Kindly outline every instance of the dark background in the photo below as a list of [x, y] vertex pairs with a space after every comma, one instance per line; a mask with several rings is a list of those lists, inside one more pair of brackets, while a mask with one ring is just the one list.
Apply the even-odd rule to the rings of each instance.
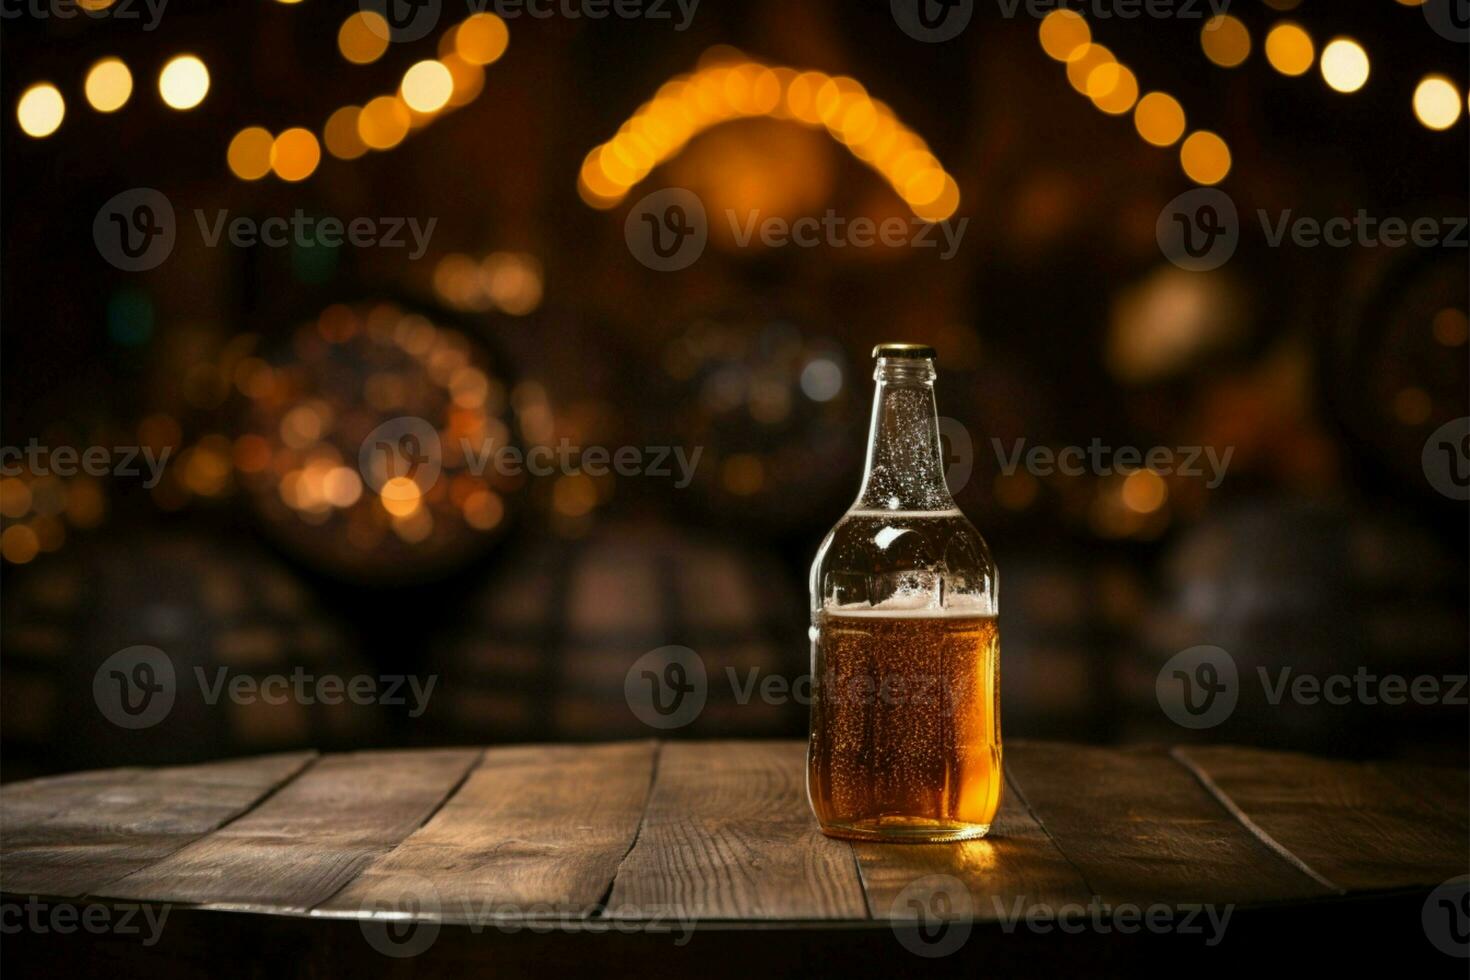
[[[1466, 88], [1466, 48], [1432, 32], [1421, 10], [1387, 1], [1231, 4], [1253, 39], [1246, 63], [1223, 70], [1200, 52], [1198, 19], [1091, 20], [1093, 38], [1230, 144], [1234, 164], [1222, 184], [1242, 216], [1239, 250], [1220, 270], [1186, 273], [1162, 256], [1154, 231], [1161, 208], [1191, 187], [1176, 152], [1144, 144], [1127, 116], [1100, 113], [1037, 44], [1037, 20], [982, 2], [958, 39], [926, 45], [903, 34], [885, 3], [702, 1], [687, 32], [666, 21], [517, 18], [479, 96], [382, 151], [348, 161], [329, 156], [301, 183], [232, 176], [225, 149], [243, 126], [320, 128], [334, 109], [385, 93], [466, 12], [447, 2], [439, 29], [364, 66], [345, 62], [334, 37], [351, 4], [172, 1], [154, 32], [133, 21], [19, 17], [3, 22], [3, 445], [173, 447], [164, 481], [14, 476], [3, 527], [30, 526], [4, 550], [0, 723], [7, 779], [65, 768], [201, 758], [286, 748], [649, 736], [621, 694], [628, 665], [657, 646], [690, 645], [711, 671], [710, 706], [680, 737], [802, 735], [801, 704], [737, 703], [725, 669], [795, 677], [806, 671], [805, 566], [859, 484], [873, 342], [902, 339], [939, 348], [939, 408], [971, 436], [973, 470], [956, 499], [989, 540], [1002, 573], [1006, 735], [1099, 741], [1217, 739], [1340, 754], [1465, 761], [1466, 710], [1462, 705], [1268, 705], [1254, 673], [1464, 675], [1467, 508], [1432, 488], [1420, 462], [1430, 432], [1467, 412], [1465, 247], [1270, 247], [1254, 215], [1444, 217], [1467, 214], [1467, 125], [1436, 133], [1414, 119], [1413, 86], [1433, 71]], [[852, 75], [924, 139], [961, 187], [965, 238], [952, 261], [921, 249], [735, 248], [717, 235], [692, 269], [661, 274], [634, 260], [622, 232], [632, 202], [666, 185], [782, 215], [906, 216], [902, 200], [822, 129], [757, 118], [709, 128], [606, 211], [587, 206], [576, 190], [582, 161], [669, 78], [738, 54], [766, 63]], [[345, 513], [311, 524], [281, 501], [281, 475], [240, 466], [261, 445], [278, 452], [284, 415], [300, 404], [338, 420], [413, 414], [364, 405], [361, 392], [384, 350], [321, 341], [341, 319], [364, 324], [384, 302], [426, 318], [488, 376], [505, 430], [521, 445], [705, 447], [695, 479], [560, 476], [452, 484], [428, 505], [434, 531], [350, 533]], [[1121, 475], [1005, 475], [990, 440], [1031, 446], [1234, 447], [1224, 482], [1167, 474], [1163, 503], [1136, 510]], [[411, 262], [403, 249], [205, 247], [191, 213], [438, 218], [427, 255]], [[200, 704], [193, 667], [243, 674], [436, 675], [436, 690], [419, 718], [400, 707]], [[1168, 657], [1197, 643], [1227, 648], [1244, 679], [1240, 708], [1216, 730], [1186, 733], [1160, 712], [1153, 682]], [[134, 733], [107, 724], [92, 697], [98, 664], [135, 643], [160, 646], [187, 680], [167, 721]], [[178, 213], [178, 245], [157, 270], [123, 273], [98, 255], [92, 221], [109, 197], [137, 186], [162, 190]], [[1361, 92], [1337, 94], [1316, 71], [1284, 78], [1262, 56], [1265, 30], [1284, 17], [1303, 24], [1318, 44], [1345, 33], [1367, 48], [1373, 71]], [[212, 86], [200, 107], [177, 113], [157, 98], [158, 67], [184, 51], [207, 62]], [[135, 76], [129, 104], [106, 116], [87, 107], [80, 80], [100, 56], [121, 56]], [[55, 135], [32, 140], [14, 124], [19, 93], [45, 79], [62, 89], [68, 113]], [[456, 293], [455, 269], [512, 267], [512, 311]], [[816, 358], [842, 369], [842, 390], [823, 403], [801, 392], [801, 370]], [[486, 530], [460, 519], [476, 488], [496, 495]], [[396, 353], [401, 383], [429, 398], [433, 380]], [[245, 393], [263, 363], [278, 383], [266, 398]], [[342, 440], [337, 464], [353, 468], [356, 442]]]

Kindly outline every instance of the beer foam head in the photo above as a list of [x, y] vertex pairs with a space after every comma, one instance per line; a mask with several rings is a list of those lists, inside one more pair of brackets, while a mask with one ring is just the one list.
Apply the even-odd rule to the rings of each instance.
[[829, 601], [824, 605], [823, 612], [846, 616], [867, 616], [889, 618], [932, 618], [992, 616], [997, 615], [992, 598], [984, 596], [960, 593], [948, 595], [942, 603], [936, 602], [932, 592], [901, 592], [875, 604], [865, 602], [842, 604]]

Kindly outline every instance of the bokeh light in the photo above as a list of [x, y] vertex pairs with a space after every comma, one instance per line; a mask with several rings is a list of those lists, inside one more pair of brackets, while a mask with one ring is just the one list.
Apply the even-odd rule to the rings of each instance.
[[[757, 115], [822, 128], [883, 177], [916, 216], [926, 221], [941, 222], [955, 215], [960, 203], [960, 188], [917, 134], [903, 125], [886, 104], [872, 98], [855, 78], [769, 66], [745, 59], [737, 51], [721, 47], [707, 52], [696, 72], [670, 79], [620, 127], [616, 135], [588, 153], [578, 174], [577, 189], [584, 202], [600, 210], [613, 207], [654, 168], [678, 153], [696, 133], [729, 120]], [[1136, 94], [1136, 82], [1127, 101], [1130, 107]]]
[[1066, 70], [1069, 83], [1078, 94], [1089, 95], [1088, 82], [1095, 70], [1104, 65], [1114, 63], [1115, 59], [1108, 48], [1099, 44], [1090, 44], [1067, 63]]
[[437, 60], [424, 60], [413, 65], [406, 71], [401, 84], [401, 95], [403, 100], [411, 109], [421, 113], [432, 113], [441, 109], [448, 103], [454, 88], [454, 81], [449, 69]]
[[1210, 131], [1201, 130], [1193, 133], [1185, 140], [1180, 149], [1180, 161], [1186, 175], [1197, 183], [1204, 185], [1213, 185], [1224, 179], [1230, 170], [1231, 156], [1227, 145], [1221, 137]]
[[1436, 341], [1443, 346], [1452, 348], [1465, 345], [1470, 339], [1470, 320], [1465, 311], [1448, 307], [1439, 311], [1432, 320], [1432, 332]]
[[1221, 67], [1235, 67], [1244, 62], [1250, 53], [1251, 43], [1249, 33], [1241, 20], [1227, 14], [1220, 14], [1210, 18], [1202, 28], [1200, 38], [1204, 53], [1211, 62]]
[[227, 162], [230, 170], [237, 177], [244, 180], [258, 180], [270, 172], [273, 135], [262, 127], [255, 126], [243, 129], [232, 139], [227, 151]]
[[1334, 90], [1343, 93], [1352, 93], [1361, 89], [1369, 77], [1370, 67], [1367, 52], [1356, 42], [1346, 37], [1339, 37], [1329, 42], [1322, 51], [1320, 66], [1324, 80]]
[[365, 154], [369, 149], [359, 135], [359, 119], [361, 108], [354, 106], [345, 106], [334, 111], [324, 126], [323, 141], [329, 153], [340, 159], [347, 160], [355, 159]]
[[508, 44], [509, 33], [505, 22], [497, 15], [488, 12], [474, 13], [456, 27], [454, 35], [455, 52], [468, 63], [479, 66], [489, 65], [499, 59], [504, 53]]
[[180, 55], [168, 61], [160, 73], [158, 84], [161, 97], [168, 106], [177, 110], [189, 110], [199, 105], [206, 98], [210, 85], [210, 77], [204, 62], [195, 55]]
[[453, 89], [448, 104], [454, 107], [467, 105], [478, 97], [484, 86], [485, 74], [481, 67], [467, 61], [454, 52], [442, 55], [440, 61], [450, 73], [453, 81]]
[[339, 28], [337, 39], [338, 48], [344, 59], [355, 64], [369, 64], [378, 60], [387, 50], [391, 33], [388, 23], [380, 14], [372, 11], [359, 11], [347, 17]]
[[34, 559], [40, 550], [40, 542], [36, 532], [27, 524], [17, 524], [6, 528], [0, 536], [0, 552], [5, 560], [13, 564], [25, 564]]
[[1138, 85], [1134, 73], [1124, 65], [1115, 62], [1099, 66], [1088, 78], [1089, 96], [1099, 110], [1112, 115], [1120, 115], [1132, 109], [1138, 99]]
[[1461, 115], [1461, 99], [1459, 91], [1447, 77], [1440, 75], [1429, 75], [1420, 81], [1413, 94], [1413, 107], [1415, 115], [1422, 124], [1432, 130], [1441, 131], [1452, 128]]
[[120, 109], [129, 100], [133, 87], [132, 73], [122, 60], [114, 57], [98, 60], [89, 70], [84, 83], [84, 90], [88, 103], [97, 111], [107, 113]]
[[1129, 509], [1140, 514], [1149, 514], [1159, 509], [1168, 498], [1168, 486], [1157, 473], [1146, 469], [1133, 471], [1124, 480], [1121, 490], [1122, 503]]
[[55, 132], [61, 124], [65, 114], [65, 102], [59, 90], [52, 84], [43, 82], [32, 85], [24, 91], [17, 103], [16, 116], [22, 131], [34, 138], [44, 138]]
[[363, 143], [371, 149], [384, 150], [395, 146], [407, 136], [411, 120], [408, 108], [401, 100], [393, 96], [380, 96], [370, 101], [363, 108], [358, 118], [358, 134]]
[[1139, 135], [1147, 142], [1155, 146], [1163, 147], [1172, 145], [1180, 139], [1186, 127], [1186, 118], [1182, 107], [1176, 99], [1162, 92], [1150, 92], [1140, 99], [1134, 111], [1134, 123]]
[[270, 152], [270, 167], [280, 179], [290, 182], [303, 180], [314, 172], [320, 161], [321, 152], [316, 136], [309, 130], [299, 126], [284, 131], [275, 139]]
[[1084, 18], [1076, 12], [1065, 8], [1059, 8], [1049, 13], [1042, 19], [1039, 30], [1041, 45], [1046, 54], [1057, 61], [1069, 61], [1080, 55], [1091, 40], [1090, 30]]
[[1314, 44], [1309, 34], [1300, 26], [1291, 22], [1283, 22], [1274, 26], [1266, 36], [1265, 51], [1268, 62], [1280, 73], [1292, 77], [1300, 76], [1310, 70], [1315, 57]]

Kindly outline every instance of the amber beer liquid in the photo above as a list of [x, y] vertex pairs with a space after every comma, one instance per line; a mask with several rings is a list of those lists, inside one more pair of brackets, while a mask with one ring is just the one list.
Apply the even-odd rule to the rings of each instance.
[[883, 345], [876, 349], [878, 382], [866, 470], [859, 498], [822, 543], [812, 569], [812, 700], [807, 782], [810, 802], [824, 834], [852, 839], [907, 842], [938, 842], [980, 838], [990, 831], [1003, 788], [999, 707], [999, 638], [996, 571], [985, 542], [954, 504], [944, 480], [933, 392], [933, 350], [911, 345]]
[[810, 772], [810, 799], [820, 821], [836, 835], [879, 838], [892, 834], [921, 839], [978, 836], [987, 832], [1000, 801], [1001, 769], [998, 702], [999, 629], [994, 617], [873, 614], [822, 613], [817, 640], [824, 665], [813, 702]]

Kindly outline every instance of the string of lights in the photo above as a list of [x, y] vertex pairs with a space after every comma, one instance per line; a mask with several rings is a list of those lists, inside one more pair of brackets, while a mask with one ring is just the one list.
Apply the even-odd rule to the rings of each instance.
[[[179, 111], [192, 110], [201, 104], [209, 93], [210, 77], [206, 64], [196, 55], [186, 53], [173, 56], [162, 66], [157, 79], [158, 94], [166, 106]], [[16, 117], [21, 130], [30, 137], [40, 139], [53, 135], [63, 123], [66, 113], [66, 100], [58, 86], [49, 81], [40, 81], [27, 86], [16, 103]], [[85, 76], [83, 90], [86, 101], [98, 112], [111, 113], [121, 109], [131, 98], [134, 88], [133, 73], [119, 57], [107, 56], [94, 63]]]
[[1224, 179], [1231, 167], [1231, 153], [1225, 140], [1213, 131], [1198, 129], [1186, 136], [1186, 115], [1179, 101], [1161, 90], [1140, 95], [1137, 77], [1129, 68], [1118, 61], [1106, 46], [1093, 42], [1089, 26], [1079, 12], [1060, 7], [1043, 18], [1038, 31], [1041, 45], [1047, 56], [1065, 64], [1068, 81], [1077, 92], [1088, 97], [1100, 111], [1118, 117], [1132, 111], [1135, 128], [1145, 143], [1162, 148], [1179, 144], [1180, 163], [1186, 175], [1197, 184], [1212, 185]]
[[[1323, 46], [1319, 57], [1311, 34], [1299, 23], [1282, 19], [1273, 24], [1266, 33], [1264, 48], [1265, 57], [1273, 69], [1288, 77], [1302, 77], [1316, 64], [1326, 85], [1340, 94], [1354, 94], [1367, 84], [1371, 71], [1371, 60], [1365, 46], [1349, 36], [1335, 36]], [[1434, 131], [1448, 131], [1460, 119], [1463, 99], [1453, 81], [1441, 72], [1424, 75], [1416, 86], [1412, 100], [1413, 114], [1423, 126]], [[1235, 68], [1247, 61], [1253, 46], [1250, 32], [1241, 20], [1229, 14], [1221, 14], [1210, 18], [1200, 30], [1200, 43], [1206, 58], [1218, 67]], [[1413, 7], [1422, 5], [1423, 0], [1397, 0], [1402, 6]], [[1272, 3], [1276, 9], [1293, 9], [1297, 4]]]
[[[437, 57], [416, 62], [405, 71], [396, 92], [367, 100], [366, 104], [342, 106], [329, 115], [320, 138], [309, 128], [294, 125], [277, 134], [257, 124], [244, 127], [231, 139], [225, 155], [230, 171], [241, 180], [258, 180], [272, 173], [288, 183], [304, 180], [317, 170], [323, 150], [342, 160], [353, 160], [372, 150], [386, 151], [400, 144], [410, 132], [427, 125], [444, 112], [470, 104], [484, 88], [484, 68], [498, 60], [508, 47], [509, 32], [504, 20], [492, 13], [481, 11], [448, 28], [440, 38]], [[157, 86], [160, 99], [173, 110], [186, 111], [202, 105], [210, 90], [210, 74], [203, 60], [190, 52], [171, 57], [159, 71]], [[370, 10], [349, 15], [338, 30], [337, 43], [342, 57], [352, 64], [371, 64], [387, 53], [392, 31], [384, 17]], [[66, 117], [67, 103], [59, 87], [51, 81], [38, 81], [25, 89], [16, 103], [16, 116], [22, 131], [32, 138], [46, 138], [58, 131]], [[95, 62], [85, 75], [82, 93], [95, 111], [112, 114], [125, 106], [133, 96], [134, 73], [121, 58], [109, 55]]]
[[[1184, 135], [1187, 119], [1178, 100], [1164, 92], [1151, 92], [1140, 97], [1137, 77], [1104, 46], [1093, 42], [1088, 24], [1079, 12], [1059, 7], [1043, 18], [1038, 32], [1042, 49], [1053, 59], [1065, 63], [1069, 84], [1106, 114], [1121, 115], [1132, 109], [1136, 131], [1146, 142], [1159, 147], [1173, 146]], [[1346, 36], [1332, 38], [1319, 53], [1309, 32], [1296, 22], [1281, 20], [1268, 29], [1264, 44], [1266, 60], [1276, 71], [1291, 78], [1306, 74], [1316, 63], [1326, 84], [1337, 93], [1350, 94], [1364, 87], [1371, 71], [1369, 55], [1360, 43]], [[1216, 133], [1198, 129], [1180, 142], [1180, 166], [1194, 183], [1212, 186], [1225, 178], [1232, 164], [1228, 143]], [[1220, 68], [1236, 68], [1247, 60], [1253, 47], [1249, 30], [1238, 17], [1222, 14], [1211, 17], [1200, 30], [1200, 44], [1207, 59]], [[1443, 74], [1428, 74], [1418, 83], [1412, 100], [1415, 117], [1430, 130], [1450, 130], [1460, 117], [1462, 97], [1452, 81]], [[1272, 3], [1278, 10], [1292, 9], [1294, 2]], [[1415, 0], [1398, 0], [1406, 6], [1417, 6]]]
[[674, 156], [696, 135], [722, 123], [737, 119], [761, 117], [827, 129], [830, 135], [885, 179], [916, 216], [926, 221], [941, 222], [954, 214], [961, 202], [958, 184], [915, 132], [904, 125], [884, 102], [872, 98], [855, 78], [763, 64], [723, 45], [707, 52], [694, 72], [672, 77], [622, 125], [613, 138], [593, 148], [586, 156], [577, 181], [582, 200], [597, 209], [613, 208], [657, 166]]
[[[484, 87], [484, 68], [498, 60], [508, 48], [509, 32], [504, 20], [491, 12], [474, 13], [446, 30], [439, 40], [436, 58], [417, 61], [405, 71], [396, 92], [371, 98], [362, 105], [345, 105], [330, 113], [319, 137], [307, 127], [292, 127], [275, 136], [262, 126], [249, 126], [236, 133], [225, 155], [231, 172], [244, 181], [258, 180], [272, 173], [288, 183], [304, 180], [316, 170], [324, 150], [340, 160], [355, 160], [371, 150], [386, 151], [398, 146], [414, 130], [421, 129], [442, 114], [474, 102]], [[372, 11], [360, 11], [347, 16], [339, 29], [336, 42], [344, 60], [361, 66], [375, 62], [387, 51], [391, 30], [385, 18]]]

